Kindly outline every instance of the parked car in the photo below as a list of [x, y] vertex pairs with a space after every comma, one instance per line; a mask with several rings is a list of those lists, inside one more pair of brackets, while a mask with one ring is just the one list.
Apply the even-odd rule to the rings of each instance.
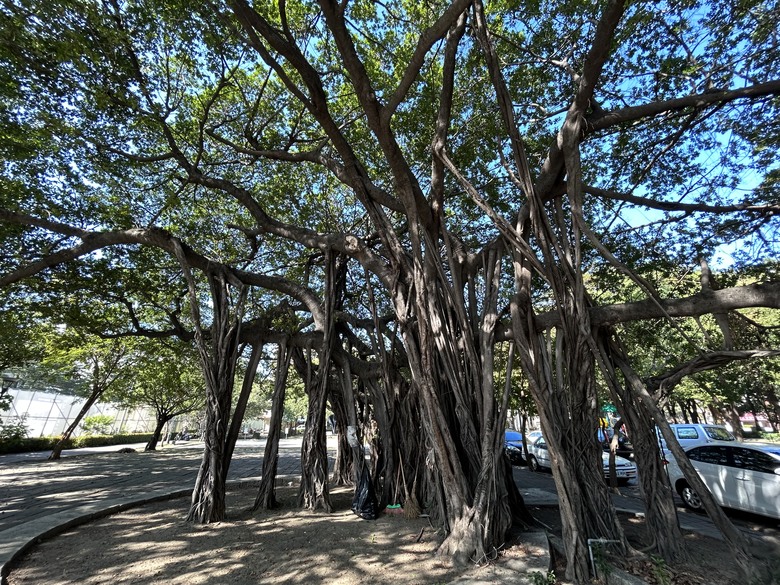
[[[545, 438], [541, 436], [532, 444], [528, 446], [529, 458], [528, 465], [533, 472], [543, 468], [548, 469], [552, 468], [551, 460], [547, 444]], [[631, 479], [636, 478], [637, 474], [637, 467], [633, 462], [623, 457], [615, 456], [615, 465], [616, 477], [618, 484], [624, 485]], [[603, 471], [605, 479], [610, 478], [609, 461], [609, 452], [602, 452], [602, 459]]]
[[531, 445], [538, 437], [542, 436], [542, 432], [538, 430], [533, 431], [529, 432], [526, 435], [526, 440], [528, 445]]
[[[735, 436], [723, 426], [708, 424], [671, 424], [670, 426], [680, 444], [685, 450], [697, 446], [715, 442], [724, 441], [732, 442], [736, 440]], [[656, 428], [656, 432], [662, 450], [668, 450], [665, 439], [661, 435], [660, 430]]]
[[[697, 446], [686, 450], [687, 457], [719, 505], [766, 516], [780, 520], [780, 445], [773, 445], [732, 441], [727, 441]], [[671, 485], [681, 497], [686, 506], [697, 510], [703, 507], [699, 494], [689, 485], [676, 461], [672, 460], [667, 467]]]
[[525, 464], [525, 459], [523, 454], [522, 435], [520, 432], [510, 429], [506, 429], [504, 435], [505, 440], [504, 443], [505, 451], [512, 465], [521, 465]]

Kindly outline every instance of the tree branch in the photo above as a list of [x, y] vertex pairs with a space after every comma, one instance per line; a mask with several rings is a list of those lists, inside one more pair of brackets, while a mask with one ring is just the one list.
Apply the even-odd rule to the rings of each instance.
[[587, 129], [588, 133], [606, 129], [616, 125], [687, 108], [701, 108], [717, 104], [721, 104], [741, 99], [752, 99], [780, 94], [780, 80], [775, 80], [735, 90], [710, 91], [663, 101], [654, 102], [639, 106], [633, 106], [610, 112], [599, 113], [587, 119]]

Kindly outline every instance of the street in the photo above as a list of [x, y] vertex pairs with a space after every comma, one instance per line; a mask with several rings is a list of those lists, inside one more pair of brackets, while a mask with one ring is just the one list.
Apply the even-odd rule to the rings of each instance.
[[[726, 514], [738, 528], [752, 535], [760, 534], [775, 539], [780, 543], [780, 522], [774, 519], [735, 510], [726, 509]], [[530, 490], [541, 490], [552, 493], [556, 493], [555, 485], [552, 474], [548, 471], [534, 472], [523, 466], [513, 466], [513, 474], [515, 481], [523, 495]], [[621, 496], [613, 496], [616, 506], [638, 512], [645, 511], [637, 480], [631, 480], [628, 485], [618, 488]], [[682, 524], [707, 525], [711, 528], [712, 535], [717, 534], [716, 530], [705, 514], [693, 511], [685, 507], [679, 495], [675, 494], [675, 501]]]

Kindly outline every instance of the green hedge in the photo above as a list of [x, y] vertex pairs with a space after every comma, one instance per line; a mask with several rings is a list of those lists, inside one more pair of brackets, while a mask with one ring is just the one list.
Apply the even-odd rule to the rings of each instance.
[[[82, 436], [69, 439], [65, 445], [65, 449], [106, 446], [133, 443], [146, 443], [152, 438], [152, 433], [137, 434], [96, 435]], [[58, 442], [59, 437], [38, 437], [6, 441], [0, 443], [0, 454], [20, 453], [36, 451], [51, 451]]]

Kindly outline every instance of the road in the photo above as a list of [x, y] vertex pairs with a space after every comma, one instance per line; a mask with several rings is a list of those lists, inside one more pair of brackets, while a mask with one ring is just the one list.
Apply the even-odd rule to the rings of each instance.
[[[735, 510], [726, 510], [727, 515], [738, 528], [751, 535], [755, 536], [759, 535], [775, 541], [780, 545], [780, 522], [773, 519]], [[548, 472], [531, 472], [527, 467], [513, 466], [514, 479], [521, 492], [533, 494], [533, 490], [540, 490], [552, 493], [557, 493], [552, 474]], [[691, 510], [685, 507], [679, 496], [675, 494], [675, 502], [682, 527], [694, 529], [714, 537], [719, 537], [719, 533], [706, 515]], [[612, 496], [616, 506], [622, 509], [642, 512], [644, 507], [637, 481], [632, 479], [627, 486], [619, 487], [620, 496]]]

